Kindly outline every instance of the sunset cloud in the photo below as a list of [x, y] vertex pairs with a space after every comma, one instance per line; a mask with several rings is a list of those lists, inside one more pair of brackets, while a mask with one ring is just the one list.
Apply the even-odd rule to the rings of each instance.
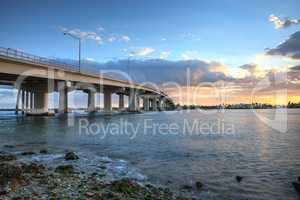
[[292, 25], [295, 25], [300, 23], [300, 20], [298, 19], [294, 19], [290, 18], [280, 19], [279, 17], [272, 14], [271, 16], [270, 14], [269, 21], [274, 23], [276, 29], [286, 28]]

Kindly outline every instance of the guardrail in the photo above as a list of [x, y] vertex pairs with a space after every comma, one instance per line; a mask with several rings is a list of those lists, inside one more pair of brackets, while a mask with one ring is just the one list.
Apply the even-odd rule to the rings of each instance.
[[69, 70], [75, 71], [79, 71], [78, 66], [62, 62], [55, 59], [51, 59], [34, 55], [18, 50], [10, 48], [6, 48], [0, 47], [0, 55], [11, 58], [25, 61], [37, 64], [45, 64], [50, 66], [64, 69]]

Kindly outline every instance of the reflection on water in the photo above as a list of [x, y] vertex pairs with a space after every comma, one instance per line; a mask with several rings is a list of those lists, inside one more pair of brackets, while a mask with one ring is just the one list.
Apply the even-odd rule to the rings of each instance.
[[[262, 122], [249, 110], [229, 110], [224, 112], [215, 112], [208, 114], [195, 112], [183, 113], [178, 112], [137, 114], [131, 115], [99, 116], [90, 115], [76, 117], [74, 127], [68, 127], [66, 116], [47, 118], [26, 118], [4, 117], [0, 120], [0, 139], [2, 144], [14, 144], [18, 150], [35, 150], [47, 147], [53, 152], [57, 152], [61, 150], [70, 149], [93, 156], [107, 156], [113, 158], [127, 160], [142, 171], [149, 179], [155, 183], [165, 184], [176, 190], [184, 184], [193, 184], [200, 179], [204, 184], [203, 191], [195, 194], [208, 199], [220, 198], [237, 199], [299, 199], [299, 195], [294, 190], [290, 184], [300, 175], [300, 110], [288, 110], [288, 130], [285, 134], [272, 129]], [[88, 119], [90, 123], [100, 124], [104, 127], [113, 124], [129, 123], [136, 127], [140, 126], [140, 128], [127, 130], [127, 134], [118, 134], [112, 131], [103, 138], [103, 128], [98, 135], [79, 133], [79, 122], [83, 119]], [[199, 134], [199, 129], [193, 129], [187, 134], [184, 128], [186, 122], [192, 122], [196, 119], [199, 124], [213, 124], [217, 127], [216, 122], [221, 121], [224, 126], [234, 128], [234, 134]], [[153, 134], [153, 127], [145, 129], [145, 120], [149, 120], [147, 125], [171, 124], [175, 123], [180, 127], [177, 134]], [[274, 112], [270, 110], [263, 110], [258, 114], [270, 117]], [[240, 184], [235, 181], [236, 174], [245, 177]], [[138, 134], [131, 140], [132, 133], [136, 130]]]

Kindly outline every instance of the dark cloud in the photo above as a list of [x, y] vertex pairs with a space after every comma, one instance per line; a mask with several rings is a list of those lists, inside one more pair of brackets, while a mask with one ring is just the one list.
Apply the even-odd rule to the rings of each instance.
[[247, 64], [240, 66], [240, 68], [248, 71], [251, 73], [253, 73], [257, 71], [258, 70], [258, 66], [255, 64]]
[[290, 70], [295, 71], [300, 71], [300, 65], [296, 65], [298, 66], [291, 67]]
[[[175, 82], [181, 85], [186, 85], [188, 77], [188, 71], [190, 76], [191, 84], [195, 85], [204, 82], [214, 82], [222, 80], [227, 81], [233, 80], [223, 72], [214, 72], [210, 71], [211, 68], [217, 66], [223, 66], [219, 63], [215, 62], [209, 62], [198, 60], [191, 60], [173, 61], [158, 59], [150, 59], [148, 60], [123, 60], [113, 61], [105, 63], [100, 63], [88, 61], [84, 61], [83, 64], [85, 70], [90, 72], [95, 73], [101, 72], [110, 77], [117, 78], [126, 79], [126, 74], [130, 76], [134, 81], [139, 82], [152, 82], [158, 84], [169, 82]], [[73, 61], [66, 61], [69, 62], [74, 62], [75, 65], [77, 63]]]
[[300, 59], [300, 31], [298, 31], [293, 34], [286, 40], [275, 48], [274, 49], [270, 49], [265, 53], [268, 55], [279, 55], [286, 56], [290, 57], [294, 59]]

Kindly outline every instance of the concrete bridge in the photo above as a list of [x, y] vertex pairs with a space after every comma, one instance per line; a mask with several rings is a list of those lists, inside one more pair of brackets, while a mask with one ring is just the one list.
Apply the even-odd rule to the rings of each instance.
[[[13, 85], [18, 91], [16, 103], [16, 112], [20, 111], [24, 114], [48, 114], [49, 110], [48, 105], [48, 94], [54, 92], [59, 92], [59, 105], [58, 112], [65, 113], [69, 111], [68, 106], [68, 92], [76, 90], [81, 90], [88, 94], [88, 99], [87, 112], [96, 112], [96, 106], [95, 97], [96, 93], [103, 93], [104, 97], [104, 111], [108, 112], [112, 112], [112, 94], [119, 94], [119, 110], [137, 111], [142, 110], [147, 111], [168, 110], [174, 107], [173, 101], [157, 87], [144, 84], [139, 84], [129, 80], [120, 80], [107, 77], [102, 75], [98, 72], [85, 72], [78, 70], [78, 66], [63, 63], [53, 59], [49, 59], [32, 55], [16, 50], [8, 48], [0, 48], [0, 84], [5, 85]], [[128, 96], [129, 104], [128, 108], [124, 108], [124, 95]], [[143, 99], [143, 106], [140, 106], [140, 99]]]

